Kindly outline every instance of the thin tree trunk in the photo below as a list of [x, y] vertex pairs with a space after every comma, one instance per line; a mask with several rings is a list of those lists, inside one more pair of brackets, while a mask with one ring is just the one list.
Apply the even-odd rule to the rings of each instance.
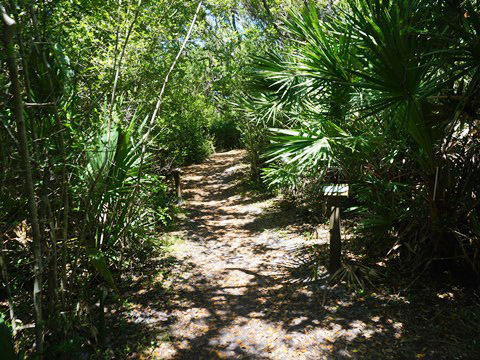
[[267, 0], [262, 0], [262, 3], [267, 13], [271, 20], [271, 22], [280, 37], [283, 37], [283, 35], [278, 26], [275, 22], [275, 18], [274, 18], [268, 5], [266, 1]]
[[[114, 84], [113, 86], [111, 99], [110, 110], [110, 115], [108, 119], [109, 123], [111, 116], [115, 100], [116, 91], [120, 74], [122, 62], [129, 39], [134, 26], [137, 20], [140, 10], [142, 4], [142, 0], [138, 0], [138, 2], [133, 21], [131, 23], [128, 29], [124, 45], [121, 52], [118, 62], [114, 80]], [[107, 142], [108, 144], [108, 139]]]
[[4, 7], [0, 5], [4, 27], [3, 38], [7, 56], [6, 60], [11, 84], [11, 89], [13, 97], [13, 111], [17, 125], [18, 137], [20, 148], [20, 153], [25, 174], [26, 191], [28, 200], [28, 205], [32, 230], [34, 257], [34, 286], [33, 297], [35, 316], [35, 324], [36, 346], [40, 359], [43, 359], [43, 339], [44, 341], [42, 310], [42, 261], [41, 238], [39, 229], [37, 209], [28, 148], [27, 135], [23, 114], [23, 105], [14, 48], [12, 40], [16, 22], [7, 15]]
[[162, 86], [154, 111], [150, 120], [148, 129], [146, 133], [142, 138], [142, 143], [141, 158], [140, 162], [138, 179], [137, 184], [137, 188], [141, 177], [144, 157], [144, 154], [146, 150], [146, 142], [147, 142], [153, 127], [157, 115], [160, 109], [162, 103], [163, 97], [164, 92], [170, 76], [174, 69], [178, 60], [183, 52], [193, 30], [197, 18], [202, 5], [202, 1], [199, 1], [196, 11], [189, 28], [185, 38], [180, 49], [167, 73]]
[[232, 12], [232, 26], [235, 32], [239, 31], [237, 30], [236, 21], [236, 11], [235, 8]]
[[113, 69], [113, 76], [115, 79], [115, 73], [117, 61], [117, 59], [118, 53], [117, 55], [119, 41], [120, 35], [120, 22], [121, 14], [122, 0], [119, 0], [117, 15], [117, 24], [115, 40], [114, 56]]
[[[170, 76], [174, 69], [178, 60], [183, 52], [184, 49], [191, 35], [201, 8], [203, 0], [200, 0], [198, 4], [197, 8], [191, 23], [181, 47], [178, 52], [166, 75], [161, 89], [159, 95], [154, 111], [150, 119], [149, 125], [147, 131], [141, 140], [142, 144], [140, 160], [139, 168], [136, 185], [134, 190], [132, 191], [131, 196], [134, 197], [140, 187], [140, 180], [141, 180], [147, 141], [154, 126], [156, 118], [161, 106], [164, 92]], [[130, 218], [131, 211], [127, 217]], [[123, 233], [118, 234], [121, 236]], [[123, 228], [126, 229], [127, 227]]]
[[196, 11], [186, 36], [182, 45], [167, 74], [164, 80], [155, 109], [153, 113], [150, 121], [150, 125], [146, 135], [144, 138], [147, 139], [151, 131], [151, 129], [155, 121], [157, 113], [160, 109], [160, 106], [162, 102], [164, 92], [170, 76], [175, 67], [177, 62], [181, 55], [190, 37], [197, 18], [202, 4], [202, 0], [198, 4]]
[[57, 269], [58, 265], [57, 256], [57, 227], [55, 223], [55, 219], [51, 209], [50, 203], [47, 199], [47, 211], [49, 227], [50, 231], [51, 249], [49, 260], [48, 283], [49, 296], [48, 300], [48, 308], [50, 316], [55, 313], [55, 309], [57, 304], [58, 298], [58, 278]]
[[[60, 287], [62, 302], [65, 311], [67, 306], [66, 291], [67, 286], [66, 275], [67, 251], [68, 230], [69, 214], [68, 183], [67, 185], [66, 152], [65, 142], [63, 132], [63, 126], [58, 113], [57, 100], [54, 94], [54, 87], [45, 53], [42, 48], [39, 52], [40, 52], [43, 64], [48, 73], [46, 75], [49, 86], [49, 91], [53, 98], [53, 109], [56, 128], [57, 134], [58, 132], [60, 154], [63, 162], [62, 167], [60, 188], [62, 204], [62, 214], [61, 218], [62, 228], [62, 261], [61, 282]], [[38, 29], [35, 13], [32, 7], [30, 9], [37, 40], [39, 43], [42, 40]]]
[[20, 54], [23, 68], [23, 72], [27, 101], [30, 103], [34, 102], [31, 96], [31, 90], [29, 74], [27, 70], [26, 54], [25, 49], [21, 36], [21, 25], [19, 21], [18, 11], [17, 10], [15, 1], [11, 0], [10, 3], [11, 10], [13, 14], [14, 19], [17, 24], [16, 28], [17, 40], [18, 41]]
[[[46, 242], [47, 230], [46, 232], [47, 214], [48, 188], [49, 178], [49, 169], [44, 169], [44, 170], [41, 188], [39, 191], [38, 214], [39, 232], [40, 230], [41, 253], [48, 258], [48, 247]], [[43, 312], [43, 317], [47, 322], [51, 314], [47, 309]], [[44, 295], [47, 305], [49, 302], [49, 293], [47, 290]]]

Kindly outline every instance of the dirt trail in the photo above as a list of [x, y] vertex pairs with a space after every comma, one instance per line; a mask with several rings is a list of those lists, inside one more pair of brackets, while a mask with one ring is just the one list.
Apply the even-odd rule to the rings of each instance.
[[[446, 292], [434, 304], [430, 299], [438, 298], [428, 290], [404, 296], [377, 288], [364, 293], [343, 291], [341, 286], [330, 287], [325, 279], [306, 281], [305, 274], [311, 274], [308, 251], [315, 242], [320, 250], [317, 254], [327, 254], [327, 232], [323, 229], [314, 240], [309, 234], [312, 229], [304, 225], [295, 210], [282, 207], [279, 199], [264, 199], [245, 192], [241, 182], [248, 168], [241, 150], [214, 155], [204, 163], [186, 168], [183, 175], [185, 220], [178, 230], [165, 236], [177, 239], [170, 254], [143, 264], [145, 271], [134, 277], [127, 286], [123, 298], [128, 300], [122, 309], [112, 313], [108, 320], [113, 335], [112, 344], [134, 359], [408, 359], [416, 358], [429, 359], [465, 358], [462, 339], [468, 339], [469, 329], [457, 326], [456, 316], [443, 316], [451, 311]], [[445, 327], [455, 332], [454, 341], [444, 341]]]
[[[155, 353], [164, 358], [193, 359], [228, 358], [273, 358], [305, 358], [312, 343], [306, 340], [303, 330], [308, 324], [315, 325], [310, 317], [302, 316], [302, 312], [313, 310], [312, 299], [305, 290], [295, 295], [296, 299], [289, 308], [280, 309], [287, 296], [292, 300], [293, 289], [287, 289], [285, 266], [295, 260], [295, 250], [305, 245], [304, 229], [292, 211], [279, 210], [274, 201], [242, 196], [241, 181], [247, 169], [242, 151], [232, 151], [213, 155], [207, 162], [187, 168], [183, 176], [185, 187], [186, 208], [188, 213], [184, 228], [177, 234], [186, 240], [175, 249], [178, 256], [191, 263], [191, 269], [184, 277], [184, 281], [175, 286], [177, 308], [171, 314], [175, 320], [169, 330], [175, 341], [163, 344]], [[319, 344], [315, 340], [314, 348], [319, 350]]]
[[[186, 240], [176, 250], [177, 257], [190, 263], [190, 270], [183, 274], [183, 280], [174, 284], [168, 332], [170, 341], [163, 342], [153, 353], [152, 357], [183, 359], [241, 358], [264, 359], [311, 359], [330, 358], [333, 352], [340, 354], [332, 344], [338, 336], [354, 336], [361, 330], [354, 327], [345, 332], [339, 324], [330, 324], [324, 299], [319, 298], [306, 287], [293, 281], [290, 271], [295, 268], [299, 250], [308, 246], [305, 228], [292, 210], [282, 210], [275, 201], [242, 196], [241, 183], [247, 168], [242, 150], [213, 155], [207, 162], [187, 168], [183, 176], [185, 187], [187, 218], [182, 230], [174, 234]], [[326, 321], [330, 326], [321, 326]]]

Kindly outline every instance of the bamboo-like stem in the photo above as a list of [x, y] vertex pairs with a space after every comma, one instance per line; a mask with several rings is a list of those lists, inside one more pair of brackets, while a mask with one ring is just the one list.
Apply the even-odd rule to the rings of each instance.
[[117, 64], [117, 53], [119, 41], [120, 33], [120, 19], [122, 3], [122, 0], [119, 0], [117, 15], [117, 23], [115, 41], [114, 55], [113, 70], [113, 74], [112, 74], [115, 78], [115, 72]]
[[16, 7], [16, 3], [14, 0], [10, 0], [10, 4], [11, 10], [13, 14], [14, 19], [17, 24], [16, 30], [17, 36], [17, 42], [18, 40], [20, 54], [23, 68], [23, 73], [25, 85], [26, 97], [28, 102], [31, 103], [33, 102], [31, 94], [30, 78], [27, 69], [26, 53], [24, 44], [21, 37], [21, 25], [19, 19], [18, 12]]
[[[46, 230], [47, 214], [47, 203], [48, 197], [49, 177], [49, 173], [48, 169], [44, 169], [43, 173], [43, 177], [41, 186], [39, 190], [38, 203], [38, 218], [40, 234], [41, 248], [42, 254], [48, 259], [48, 250], [46, 242], [46, 238], [47, 234]], [[46, 323], [47, 323], [51, 314], [48, 309], [44, 309], [43, 317]], [[44, 291], [44, 297], [46, 297], [46, 303], [50, 302], [49, 299], [48, 286], [46, 291]], [[47, 263], [48, 265], [48, 260], [43, 264]]]
[[[22, 39], [21, 32], [22, 27], [18, 13], [17, 9], [16, 0], [10, 0], [10, 5], [13, 16], [16, 23], [16, 32], [19, 49], [20, 58], [22, 63], [24, 83], [27, 102], [23, 104], [26, 109], [26, 113], [29, 119], [32, 115], [31, 107], [27, 104], [36, 104], [32, 97], [32, 93], [26, 53], [25, 46]], [[32, 147], [33, 153], [37, 158], [39, 153], [37, 143], [37, 132], [36, 125], [32, 117], [32, 121], [30, 121], [30, 128], [32, 139]], [[35, 167], [38, 163], [38, 158], [34, 159], [30, 159], [37, 161], [37, 162], [33, 162], [34, 166], [33, 170], [35, 170]]]
[[[63, 126], [58, 112], [56, 96], [54, 94], [54, 87], [45, 53], [42, 47], [40, 51], [43, 64], [47, 71], [46, 76], [53, 99], [52, 105], [55, 122], [56, 130], [58, 134], [59, 142], [59, 148], [63, 163], [61, 173], [61, 184], [60, 184], [62, 204], [62, 261], [61, 280], [60, 289], [62, 301], [64, 308], [67, 307], [66, 294], [67, 283], [66, 280], [67, 244], [68, 233], [69, 211], [68, 184], [67, 186], [66, 150], [65, 141], [63, 133]], [[42, 41], [38, 28], [35, 13], [31, 6], [30, 10], [33, 24], [38, 42]]]
[[[57, 227], [55, 223], [55, 218], [52, 211], [51, 207], [50, 202], [47, 197], [47, 208], [48, 222], [50, 231], [51, 249], [51, 253], [49, 262], [48, 273], [48, 289], [49, 293], [48, 304], [48, 308], [50, 316], [54, 314], [58, 298], [58, 274], [57, 269], [58, 265], [57, 256]], [[62, 303], [63, 306], [63, 300]]]
[[32, 230], [34, 259], [34, 283], [33, 298], [35, 314], [35, 330], [37, 351], [40, 359], [43, 359], [43, 345], [44, 339], [42, 309], [42, 260], [41, 237], [39, 227], [36, 201], [32, 176], [28, 146], [27, 135], [23, 114], [23, 102], [22, 100], [14, 47], [12, 43], [12, 39], [16, 23], [7, 14], [4, 7], [0, 4], [0, 9], [4, 26], [3, 39], [6, 51], [6, 59], [11, 85], [11, 90], [13, 97], [13, 112], [16, 121], [23, 169], [25, 173], [25, 184], [28, 201], [28, 205]]

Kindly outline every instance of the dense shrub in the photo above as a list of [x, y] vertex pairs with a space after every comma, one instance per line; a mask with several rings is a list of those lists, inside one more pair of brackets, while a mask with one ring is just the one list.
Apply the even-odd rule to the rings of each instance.
[[213, 118], [209, 126], [209, 132], [212, 136], [214, 140], [215, 150], [231, 150], [240, 147], [241, 143], [240, 137], [241, 135], [237, 124], [238, 120], [236, 120], [234, 116], [225, 116], [224, 115], [217, 117]]
[[[479, 92], [480, 58], [477, 49], [479, 7], [471, 2], [451, 2], [411, 0], [401, 2], [348, 0], [333, 7], [310, 4], [301, 10], [291, 11], [285, 22], [289, 38], [278, 53], [255, 59], [257, 70], [252, 86], [255, 93], [244, 107], [256, 121], [251, 123], [256, 131], [263, 133], [266, 127], [271, 128], [268, 168], [264, 170], [264, 178], [271, 186], [309, 197], [311, 185], [335, 181], [350, 182], [354, 205], [351, 210], [357, 217], [357, 230], [368, 243], [367, 248], [376, 256], [399, 254], [414, 269], [439, 261], [455, 262], [478, 275], [480, 271], [480, 181], [480, 144], [478, 131], [480, 111]], [[247, 146], [251, 157], [258, 158], [257, 147]], [[329, 177], [332, 169], [338, 169], [338, 177]]]

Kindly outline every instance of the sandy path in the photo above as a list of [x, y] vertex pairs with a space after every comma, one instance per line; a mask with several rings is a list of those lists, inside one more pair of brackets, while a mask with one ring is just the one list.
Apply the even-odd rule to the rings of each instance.
[[[464, 355], [468, 346], [469, 355], [478, 353], [477, 343], [460, 342], [471, 337], [471, 329], [459, 325], [444, 294], [434, 304], [431, 299], [439, 298], [429, 290], [400, 296], [397, 291], [378, 288], [358, 293], [343, 290], [343, 286], [329, 286], [326, 279], [304, 282], [312, 256], [305, 256], [305, 250], [316, 242], [319, 256], [325, 260], [327, 232], [322, 229], [315, 240], [310, 238], [311, 229], [304, 225], [294, 209], [282, 208], [278, 199], [259, 198], [242, 190], [241, 182], [248, 168], [242, 150], [212, 155], [205, 163], [185, 168], [183, 176], [186, 216], [179, 230], [165, 235], [176, 240], [172, 251], [158, 258], [153, 256], [140, 266], [144, 269], [128, 279], [122, 298], [124, 302], [120, 310], [113, 310], [108, 320], [113, 335], [111, 342], [121, 355], [113, 358], [149, 359], [419, 359], [480, 358]], [[456, 333], [451, 341], [445, 341], [445, 328]]]
[[216, 154], [205, 163], [187, 168], [184, 173], [186, 208], [189, 213], [183, 229], [175, 234], [186, 240], [176, 250], [177, 257], [190, 262], [191, 268], [174, 287], [173, 311], [168, 315], [174, 319], [169, 327], [170, 341], [164, 343], [152, 353], [159, 358], [193, 359], [230, 358], [277, 359], [316, 359], [328, 356], [333, 349], [329, 343], [341, 327], [322, 328], [315, 314], [321, 307], [321, 299], [317, 298], [304, 287], [293, 284], [288, 273], [289, 266], [296, 261], [296, 250], [306, 245], [305, 230], [298, 222], [293, 211], [280, 210], [273, 200], [257, 200], [242, 196], [240, 184], [243, 172], [247, 171], [243, 151], [231, 151], [226, 153]]

